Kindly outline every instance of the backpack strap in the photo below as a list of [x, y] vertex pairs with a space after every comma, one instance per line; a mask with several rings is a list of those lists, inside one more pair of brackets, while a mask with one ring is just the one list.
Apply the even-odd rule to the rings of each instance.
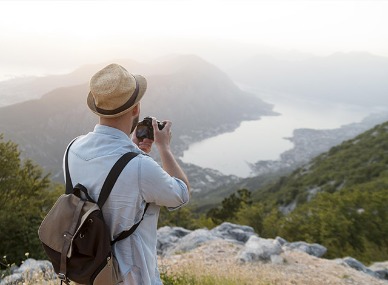
[[111, 245], [112, 245], [118, 241], [122, 240], [128, 237], [135, 231], [142, 221], [146, 212], [147, 209], [150, 203], [147, 203], [144, 210], [142, 217], [139, 222], [133, 225], [129, 230], [121, 232], [112, 242], [111, 240]]
[[[138, 155], [138, 153], [128, 152], [121, 157], [114, 165], [107, 176], [102, 187], [97, 203], [100, 208], [100, 210], [105, 203], [112, 190], [114, 185], [122, 171], [129, 161]], [[74, 143], [77, 138], [75, 138], [69, 145], [66, 151], [65, 158], [66, 185], [66, 194], [72, 193], [74, 187], [70, 175], [68, 164], [68, 155], [70, 147]]]
[[[125, 167], [132, 159], [138, 155], [138, 153], [128, 152], [121, 157], [115, 164], [110, 171], [102, 187], [97, 203], [101, 210], [111, 192], [116, 181]], [[144, 210], [142, 217], [139, 222], [132, 226], [129, 230], [121, 232], [112, 242], [111, 240], [111, 246], [118, 241], [126, 238], [132, 234], [137, 228], [140, 224], [143, 219], [147, 209], [150, 203], [147, 203]]]
[[81, 215], [82, 209], [85, 203], [85, 200], [80, 199], [75, 210], [73, 214], [72, 222], [68, 232], [64, 232], [63, 236], [63, 240], [64, 240], [60, 257], [60, 267], [58, 277], [60, 278], [61, 282], [61, 283], [70, 284], [66, 275], [67, 271], [67, 256], [68, 252], [71, 247], [74, 236], [74, 234], [76, 231], [78, 222]]
[[100, 209], [102, 209], [102, 208], [110, 194], [116, 181], [125, 167], [129, 162], [131, 160], [138, 155], [138, 153], [130, 152], [128, 152], [120, 157], [120, 158], [114, 165], [107, 176], [101, 189], [101, 190], [97, 203]]
[[65, 166], [66, 184], [66, 189], [65, 193], [68, 194], [72, 193], [73, 187], [72, 181], [70, 176], [68, 164], [68, 156], [69, 150], [71, 146], [75, 141], [78, 137], [74, 139], [73, 139], [69, 145], [66, 151], [65, 158]]

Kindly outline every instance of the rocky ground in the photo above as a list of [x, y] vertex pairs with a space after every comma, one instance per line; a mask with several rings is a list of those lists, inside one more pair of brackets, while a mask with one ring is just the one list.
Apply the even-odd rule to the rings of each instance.
[[297, 284], [316, 285], [320, 284], [325, 285], [350, 285], [388, 285], [388, 280], [382, 280], [362, 272], [356, 270], [338, 260], [329, 260], [316, 257], [300, 251], [286, 250], [280, 254], [284, 262], [277, 263], [256, 261], [257, 262], [242, 263], [236, 257], [243, 248], [243, 245], [224, 240], [214, 240], [205, 243], [195, 249], [185, 253], [171, 255], [167, 257], [160, 257], [159, 262], [161, 269], [166, 271], [172, 274], [190, 272], [194, 271], [198, 274], [205, 274], [225, 276], [233, 280], [239, 280], [243, 284], [248, 284], [267, 285], [271, 284], [282, 285]]
[[211, 230], [203, 229], [192, 231], [177, 227], [163, 227], [158, 230], [158, 241], [159, 263], [161, 270], [171, 275], [177, 275], [186, 274], [223, 277], [236, 282], [232, 284], [253, 284], [262, 285], [277, 284], [281, 285], [296, 284], [304, 284], [308, 285], [323, 284], [388, 285], [388, 263], [382, 263], [367, 267], [356, 259], [349, 257], [332, 260], [322, 258], [327, 250], [324, 246], [317, 244], [310, 244], [302, 241], [298, 242], [288, 242], [280, 237], [273, 239], [265, 239], [258, 236], [251, 227], [224, 223]]
[[[294, 284], [305, 285], [388, 285], [388, 262], [376, 263], [368, 267], [353, 258], [348, 257], [331, 260], [323, 258], [327, 250], [324, 246], [317, 244], [310, 244], [302, 241], [298, 242], [288, 242], [280, 237], [273, 239], [260, 238], [251, 227], [228, 223], [224, 223], [210, 230], [204, 228], [192, 231], [178, 227], [163, 227], [158, 229], [158, 240], [157, 247], [159, 268], [161, 273], [170, 276], [192, 276], [196, 278], [215, 278], [219, 284], [260, 285], [289, 285]], [[21, 284], [58, 284], [57, 279], [50, 262], [28, 259], [19, 267], [11, 268], [8, 276], [0, 274], [0, 285]]]

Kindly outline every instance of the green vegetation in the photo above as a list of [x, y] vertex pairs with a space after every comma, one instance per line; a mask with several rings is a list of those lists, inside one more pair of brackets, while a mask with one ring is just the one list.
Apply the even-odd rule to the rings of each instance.
[[268, 274], [265, 270], [259, 272], [252, 272], [252, 269], [241, 266], [236, 267], [236, 264], [228, 264], [221, 267], [214, 264], [204, 264], [200, 261], [196, 262], [183, 264], [178, 267], [167, 270], [162, 265], [161, 268], [160, 276], [164, 285], [249, 285], [253, 284], [260, 285], [265, 285], [276, 284], [268, 281], [268, 278], [258, 277], [261, 273]]
[[225, 277], [218, 278], [214, 276], [209, 275], [207, 276], [202, 276], [200, 277], [193, 274], [196, 272], [192, 272], [169, 274], [163, 272], [159, 275], [164, 285], [179, 285], [183, 284], [188, 285], [204, 285], [227, 284], [241, 284], [229, 280]]
[[237, 191], [237, 194], [233, 193], [228, 197], [223, 200], [220, 208], [214, 208], [208, 211], [207, 215], [215, 224], [219, 224], [227, 220], [232, 220], [236, 219], [238, 211], [244, 208], [249, 207], [252, 203], [251, 196], [251, 192], [246, 189], [241, 189]]
[[[289, 241], [301, 240], [313, 243], [319, 243], [329, 248], [326, 257], [330, 258], [351, 256], [365, 262], [388, 260], [388, 122], [377, 126], [352, 140], [347, 141], [314, 159], [308, 164], [298, 169], [291, 174], [251, 190], [246, 187], [236, 187], [234, 192], [225, 197], [217, 207], [206, 209], [191, 205], [172, 212], [162, 209], [158, 226], [180, 226], [191, 230], [206, 227], [210, 229], [225, 221], [252, 226], [260, 236], [270, 238], [280, 236]], [[63, 190], [63, 186], [53, 186], [47, 176], [42, 176], [42, 170], [29, 160], [21, 161], [17, 145], [11, 142], [5, 142], [0, 136], [0, 240], [0, 255], [6, 257], [8, 263], [18, 263], [25, 258], [25, 253], [34, 258], [43, 258], [44, 256], [36, 233], [41, 221], [58, 196]], [[201, 283], [185, 279], [186, 284], [219, 284], [210, 282], [212, 276], [202, 276]], [[165, 275], [165, 284], [181, 284], [178, 275], [169, 281], [176, 283], [168, 283], [169, 276]], [[191, 278], [189, 274], [183, 278]], [[229, 284], [223, 279], [224, 284]]]
[[388, 197], [388, 177], [382, 177], [374, 181], [344, 189], [333, 194], [329, 193], [321, 193], [313, 200], [309, 204], [304, 204], [299, 207], [289, 215], [281, 218], [278, 222], [278, 235], [291, 238], [294, 240], [304, 240], [308, 242], [315, 242], [324, 245], [328, 248], [328, 252], [327, 257], [332, 258], [343, 256], [351, 256], [365, 262], [388, 259], [388, 209], [387, 205]]
[[170, 275], [166, 273], [162, 272], [161, 275], [161, 279], [164, 285], [244, 285], [244, 284], [248, 285], [249, 283], [238, 280], [234, 280], [230, 278], [226, 277], [210, 275], [199, 275], [194, 272], [188, 272], [180, 273], [180, 272]]
[[329, 151], [315, 158], [308, 164], [294, 171], [290, 176], [281, 178], [275, 183], [268, 185], [260, 190], [255, 192], [253, 196], [257, 200], [264, 200], [279, 205], [286, 205], [294, 201], [301, 203], [305, 203], [312, 196], [314, 191], [333, 193], [340, 189], [368, 182], [378, 178], [388, 171], [388, 122], [376, 127], [360, 135], [333, 148]]
[[3, 256], [2, 268], [14, 263], [17, 264], [26, 259], [26, 255], [37, 259], [45, 256], [37, 234], [38, 228], [42, 220], [55, 201], [61, 190], [51, 184], [47, 175], [43, 176], [41, 168], [33, 164], [31, 160], [26, 160], [21, 163], [20, 153], [16, 144], [9, 141], [5, 142], [0, 134], [0, 241], [0, 256]]
[[[265, 218], [262, 223], [277, 226], [271, 233], [265, 225], [263, 235], [273, 236], [278, 235], [290, 240], [301, 240], [320, 243], [328, 248], [327, 257], [337, 257], [349, 255], [365, 262], [388, 259], [388, 230], [387, 226], [388, 214], [388, 121], [368, 131], [351, 140], [347, 141], [314, 159], [307, 165], [295, 171], [290, 176], [281, 178], [276, 182], [254, 193], [254, 199], [266, 205], [267, 213], [271, 208], [272, 214]], [[292, 202], [298, 205], [294, 211], [287, 215], [279, 212], [279, 206], [289, 206]], [[269, 224], [265, 219], [274, 219]]]
[[[207, 211], [205, 219], [203, 213], [196, 213], [181, 219], [177, 219], [174, 225], [180, 226], [184, 223], [196, 227], [203, 227], [205, 220], [212, 227], [224, 221], [252, 226], [260, 236], [270, 238], [280, 236], [290, 241], [297, 241], [301, 240], [313, 243], [319, 243], [329, 248], [326, 257], [331, 258], [351, 256], [365, 262], [388, 260], [388, 122], [377, 126], [352, 140], [347, 141], [314, 159], [307, 165], [298, 169], [291, 174], [259, 188], [252, 192], [244, 188], [232, 193], [222, 201], [221, 205]], [[297, 205], [295, 209], [289, 206], [293, 204]], [[283, 211], [288, 205], [290, 210]]]
[[192, 230], [200, 228], [212, 228], [218, 225], [214, 223], [210, 217], [207, 217], [205, 213], [196, 213], [196, 209], [192, 206], [187, 206], [173, 211], [168, 211], [165, 207], [161, 208], [158, 223], [158, 227], [169, 226], [173, 227], [174, 226], [182, 227], [186, 229]]

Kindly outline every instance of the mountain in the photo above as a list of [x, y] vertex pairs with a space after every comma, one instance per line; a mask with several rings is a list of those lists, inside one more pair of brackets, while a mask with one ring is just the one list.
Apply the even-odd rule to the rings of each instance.
[[[110, 63], [100, 63], [98, 64], [91, 64], [82, 66], [70, 73], [66, 74], [42, 76], [44, 77], [30, 76], [20, 77], [0, 82], [0, 107], [7, 106], [29, 100], [42, 98], [41, 97], [45, 94], [55, 89], [62, 87], [78, 85], [88, 82], [92, 75], [97, 71]], [[130, 68], [135, 73], [143, 74], [147, 65], [142, 63], [127, 59], [120, 60], [123, 66]]]
[[206, 215], [216, 222], [220, 219], [254, 227], [261, 237], [273, 237], [279, 236], [291, 241], [298, 241], [302, 240], [321, 244], [327, 248], [327, 258], [335, 258], [341, 256], [352, 256], [363, 262], [368, 262], [387, 260], [388, 256], [388, 203], [388, 121], [332, 148], [291, 173], [278, 177], [259, 176], [238, 182], [240, 186], [245, 186], [245, 190], [235, 191], [242, 188], [235, 188], [233, 192], [210, 210], [201, 203], [202, 211], [206, 211]]
[[[273, 167], [258, 175], [238, 180], [234, 183], [225, 184], [208, 192], [194, 193], [193, 200], [205, 210], [219, 204], [223, 198], [241, 189], [245, 188], [253, 192], [254, 199], [270, 206], [279, 207], [284, 214], [292, 212], [297, 206], [308, 202], [321, 192], [333, 193], [342, 189], [373, 182], [385, 176], [388, 168], [388, 120], [363, 132], [333, 146], [323, 153], [305, 161], [300, 165], [289, 168], [284, 166], [285, 161], [272, 161]], [[312, 130], [308, 132], [318, 132], [317, 137], [322, 138], [326, 135], [328, 140], [322, 144], [332, 141], [332, 136], [326, 132], [340, 132], [346, 130], [351, 134], [351, 127], [358, 131], [364, 128], [369, 122], [365, 119], [362, 123], [348, 125], [338, 129], [323, 131], [320, 135], [318, 130]], [[311, 143], [307, 150], [313, 150], [314, 144], [319, 150], [321, 140], [316, 140], [306, 137], [306, 141]], [[298, 153], [303, 156], [301, 148]]]
[[[152, 66], [140, 65], [133, 68], [137, 71], [143, 69], [144, 74], [151, 74], [159, 70], [170, 71], [163, 74], [147, 76], [148, 84], [147, 95], [142, 99], [141, 110], [141, 116], [153, 115], [160, 119], [171, 119], [173, 123], [173, 134], [172, 147], [177, 157], [187, 148], [189, 144], [220, 133], [233, 130], [244, 120], [257, 119], [262, 116], [275, 115], [270, 104], [264, 102], [253, 95], [239, 89], [226, 75], [213, 65], [195, 56], [189, 55], [175, 57], [158, 62], [155, 66], [155, 71], [151, 71]], [[6, 139], [10, 139], [19, 144], [20, 148], [25, 156], [30, 158], [52, 173], [55, 180], [62, 181], [62, 157], [66, 146], [72, 138], [92, 130], [98, 118], [86, 107], [86, 98], [88, 91], [88, 86], [87, 82], [72, 86], [64, 86], [66, 82], [74, 82], [69, 78], [77, 78], [73, 73], [62, 78], [67, 78], [55, 89], [45, 94], [40, 98], [0, 108], [0, 132], [4, 134]], [[84, 77], [91, 72], [91, 66], [80, 68], [76, 73]], [[127, 62], [131, 71], [130, 67], [133, 62], [122, 60], [124, 67]], [[213, 178], [219, 178], [220, 173], [214, 173]]]
[[[288, 240], [304, 240], [321, 244], [328, 248], [327, 257], [331, 258], [339, 256], [352, 256], [364, 262], [387, 260], [388, 254], [388, 206], [388, 121], [371, 129], [352, 139], [332, 148], [296, 170], [292, 174], [283, 177], [253, 193], [253, 198], [267, 209], [267, 217], [261, 222], [266, 225], [263, 230], [270, 234], [279, 235]], [[277, 228], [272, 227], [276, 220]]]
[[381, 185], [385, 185], [388, 181], [386, 181], [388, 165], [388, 121], [363, 133], [332, 148], [328, 151], [318, 156], [289, 175], [281, 178], [275, 182], [255, 192], [256, 199], [263, 200], [269, 204], [274, 204], [280, 207], [283, 213], [287, 213], [292, 212], [298, 206], [309, 202], [319, 193], [334, 193], [355, 187], [360, 187], [365, 184], [380, 181]]
[[227, 72], [239, 83], [263, 92], [269, 92], [274, 96], [281, 96], [289, 100], [300, 98], [317, 101], [322, 103], [331, 102], [367, 107], [377, 107], [386, 106], [388, 102], [388, 83], [387, 79], [388, 69], [388, 58], [360, 52], [352, 52], [348, 53], [337, 53], [327, 56], [315, 56], [303, 58], [299, 60], [286, 60], [264, 55], [258, 55], [236, 65]]
[[290, 174], [298, 168], [306, 164], [319, 155], [330, 150], [331, 148], [339, 145], [343, 142], [354, 138], [358, 135], [388, 120], [388, 113], [379, 113], [368, 116], [360, 122], [348, 124], [335, 129], [320, 130], [312, 129], [298, 129], [294, 130], [292, 138], [286, 138], [295, 144], [292, 149], [283, 152], [278, 160], [265, 160], [250, 164], [252, 170], [252, 174], [249, 178], [229, 179], [224, 183], [197, 193], [193, 193], [192, 202], [198, 205], [198, 211], [204, 211], [218, 204], [226, 197], [233, 193], [238, 189], [246, 188], [252, 190], [260, 189], [270, 183], [282, 176], [286, 176]]
[[282, 153], [279, 160], [275, 160], [259, 161], [250, 165], [253, 173], [259, 175], [276, 172], [280, 170], [285, 171], [291, 171], [304, 164], [320, 154], [327, 151], [331, 148], [364, 132], [371, 128], [388, 120], [388, 113], [384, 112], [369, 115], [360, 122], [344, 125], [339, 128], [331, 129], [309, 129], [305, 128], [301, 129], [297, 129], [293, 131], [293, 136], [287, 139], [291, 141], [294, 145], [293, 148]]

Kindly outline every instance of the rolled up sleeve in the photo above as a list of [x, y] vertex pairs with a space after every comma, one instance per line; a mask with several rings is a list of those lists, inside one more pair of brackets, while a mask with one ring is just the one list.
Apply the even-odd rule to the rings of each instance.
[[189, 199], [189, 194], [187, 185], [181, 180], [171, 176], [157, 163], [151, 158], [143, 155], [139, 161], [139, 187], [144, 200], [149, 203], [154, 203], [160, 206], [165, 206], [170, 210], [174, 210], [188, 203]]

